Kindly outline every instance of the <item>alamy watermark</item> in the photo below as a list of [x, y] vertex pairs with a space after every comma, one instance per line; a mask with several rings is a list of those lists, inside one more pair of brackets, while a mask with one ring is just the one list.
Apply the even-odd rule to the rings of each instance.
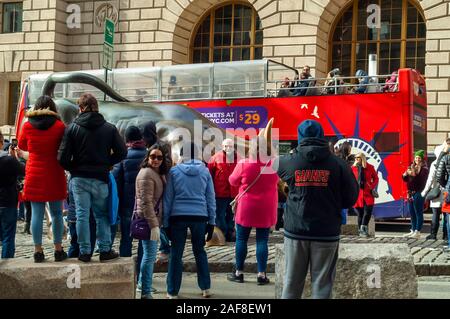
[[58, 271], [58, 275], [63, 276], [67, 276], [66, 283], [67, 288], [72, 289], [80, 289], [81, 287], [81, 269], [79, 265], [75, 264], [70, 264]]
[[368, 276], [366, 281], [367, 287], [371, 289], [376, 288], [378, 289], [381, 288], [381, 269], [379, 265], [375, 264], [371, 264], [367, 266], [366, 271], [366, 272], [371, 274]]
[[372, 29], [375, 28], [380, 29], [381, 27], [381, 9], [379, 5], [375, 4], [371, 4], [367, 6], [367, 12], [370, 13], [367, 18], [367, 26]]
[[67, 27], [70, 29], [80, 29], [81, 27], [81, 8], [79, 5], [75, 4], [71, 4], [67, 6], [66, 11], [69, 14], [66, 20]]
[[[258, 136], [258, 131], [254, 128], [249, 128], [245, 129], [241, 128], [228, 129], [224, 131], [218, 128], [212, 127], [205, 129], [202, 120], [194, 120], [193, 131], [186, 128], [177, 128], [170, 132], [163, 140], [170, 142], [172, 145], [172, 153], [179, 154], [179, 149], [183, 147], [183, 157], [187, 158], [191, 158], [190, 149], [189, 147], [184, 148], [186, 146], [193, 142], [202, 153], [200, 154], [194, 154], [195, 158], [203, 160], [205, 162], [209, 162], [211, 157], [217, 152], [222, 149], [222, 142], [226, 139], [230, 139], [234, 141], [235, 151], [239, 156], [238, 158], [248, 163], [266, 162], [275, 158], [279, 155], [279, 142], [277, 137], [279, 136], [279, 128], [271, 128], [271, 136], [268, 141], [262, 136]], [[225, 159], [227, 163], [234, 163], [235, 156]], [[272, 168], [276, 170], [279, 162], [275, 161]]]

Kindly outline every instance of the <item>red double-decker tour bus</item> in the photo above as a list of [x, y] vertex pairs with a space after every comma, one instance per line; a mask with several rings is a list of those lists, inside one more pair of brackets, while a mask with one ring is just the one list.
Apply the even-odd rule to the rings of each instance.
[[[134, 69], [115, 69], [108, 77], [108, 83], [121, 95], [135, 101], [183, 104], [194, 109], [219, 127], [226, 129], [246, 128], [263, 128], [270, 118], [274, 118], [273, 126], [279, 130], [280, 154], [289, 152], [296, 145], [298, 124], [306, 119], [314, 119], [322, 124], [326, 137], [337, 146], [347, 140], [352, 146], [352, 153], [363, 152], [379, 174], [378, 194], [373, 215], [378, 219], [405, 217], [409, 215], [406, 202], [407, 190], [401, 176], [413, 159], [413, 152], [418, 149], [426, 150], [427, 110], [425, 79], [414, 69], [399, 69], [396, 80], [385, 86], [386, 76], [370, 76], [366, 82], [366, 93], [352, 93], [358, 79], [349, 78], [308, 79], [302, 90], [298, 91], [290, 86], [302, 83], [298, 78], [297, 70], [272, 60], [265, 59], [249, 61], [180, 65]], [[91, 87], [80, 84], [59, 84], [55, 91], [55, 96], [75, 98], [88, 90], [103, 99], [103, 93]], [[46, 76], [40, 74], [29, 77], [29, 102], [36, 100]], [[102, 69], [87, 72], [103, 78]], [[294, 95], [301, 91], [300, 96]]]

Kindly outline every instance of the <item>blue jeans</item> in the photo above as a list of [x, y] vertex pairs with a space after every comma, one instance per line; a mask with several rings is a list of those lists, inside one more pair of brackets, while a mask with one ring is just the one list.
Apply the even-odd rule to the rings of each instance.
[[20, 202], [19, 205], [18, 210], [18, 214], [17, 218], [23, 220], [25, 219], [25, 206], [23, 202]]
[[199, 221], [197, 222], [192, 221], [188, 222], [184, 221], [175, 221], [171, 223], [171, 249], [169, 261], [167, 280], [167, 292], [171, 295], [178, 295], [181, 286], [183, 266], [182, 258], [187, 236], [187, 229], [190, 228], [192, 248], [195, 258], [197, 271], [197, 280], [199, 288], [202, 290], [210, 289], [211, 283], [207, 255], [204, 248], [205, 242], [206, 222]]
[[16, 233], [17, 213], [17, 207], [0, 207], [0, 229], [2, 244], [2, 250], [1, 257], [2, 259], [9, 258], [14, 258], [15, 250], [15, 237]]
[[[31, 229], [33, 240], [35, 245], [42, 245], [43, 223], [45, 211], [46, 202], [31, 202], [32, 214], [31, 225]], [[53, 244], [61, 244], [64, 231], [64, 223], [62, 213], [62, 201], [55, 201], [49, 202], [50, 214], [52, 218]]]
[[119, 249], [120, 257], [131, 257], [132, 255], [132, 243], [133, 239], [130, 235], [131, 218], [133, 213], [133, 209], [129, 210], [119, 211], [120, 217], [120, 222], [121, 236]]
[[161, 228], [160, 231], [160, 245], [159, 250], [160, 252], [165, 254], [168, 255], [170, 254], [170, 242], [163, 228]]
[[[244, 269], [244, 264], [247, 254], [247, 244], [252, 227], [244, 227], [236, 223], [236, 244], [235, 248], [236, 260], [236, 270], [243, 271]], [[268, 256], [268, 240], [270, 228], [256, 228], [256, 252], [257, 264], [258, 272], [266, 272]]]
[[142, 295], [146, 295], [150, 294], [152, 286], [152, 279], [153, 275], [154, 265], [156, 258], [158, 246], [158, 242], [150, 240], [142, 240], [143, 254], [140, 269], [140, 276], [138, 282], [141, 282], [142, 288]]
[[90, 254], [92, 250], [90, 239], [89, 218], [91, 207], [93, 212], [96, 223], [96, 235], [100, 252], [107, 252], [111, 250], [111, 227], [109, 219], [108, 206], [108, 202], [109, 188], [107, 183], [96, 179], [88, 178], [73, 177], [70, 182], [73, 191], [77, 222], [76, 223], [76, 229], [78, 237], [78, 243], [80, 247], [80, 254]]
[[423, 224], [423, 213], [424, 203], [425, 199], [421, 196], [420, 192], [415, 192], [412, 198], [413, 200], [409, 202], [409, 209], [411, 217], [411, 229], [414, 231], [421, 231]]
[[[76, 222], [70, 221], [69, 221], [68, 225], [71, 238], [70, 245], [68, 252], [68, 257], [71, 258], [75, 258], [79, 257], [80, 253], [78, 241], [78, 238], [76, 230]], [[91, 250], [91, 254], [93, 254], [96, 242], [96, 225], [95, 220], [92, 213], [91, 213], [89, 222], [90, 234]]]

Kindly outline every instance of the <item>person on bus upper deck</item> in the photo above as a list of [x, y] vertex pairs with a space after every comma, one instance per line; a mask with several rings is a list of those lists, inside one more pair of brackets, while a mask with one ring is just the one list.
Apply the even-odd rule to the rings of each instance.
[[175, 75], [171, 75], [169, 80], [168, 93], [168, 99], [180, 99], [183, 92], [183, 90], [177, 83], [177, 79]]
[[301, 80], [296, 83], [294, 83], [295, 88], [293, 91], [293, 95], [296, 96], [305, 96], [307, 92], [307, 88], [310, 86], [310, 82], [312, 82], [307, 79], [312, 79], [312, 77], [310, 71], [310, 67], [307, 65], [305, 65], [300, 75], [300, 79]]
[[340, 211], [344, 208], [351, 208], [357, 200], [359, 191], [358, 184], [349, 166], [343, 160], [332, 154], [324, 137], [324, 132], [322, 126], [314, 120], [305, 120], [298, 126], [298, 137], [299, 145], [293, 154], [279, 157], [278, 176], [288, 184], [289, 191], [284, 219], [284, 227], [285, 275], [282, 299], [294, 299], [301, 298], [307, 273], [310, 269], [311, 276], [312, 298], [330, 298], [335, 274], [336, 263], [338, 259], [338, 251], [342, 219]]
[[[434, 153], [437, 159], [430, 164], [430, 170], [426, 184], [421, 194], [425, 198], [428, 192], [434, 188], [438, 186], [441, 188], [438, 196], [430, 200], [430, 206], [432, 210], [433, 214], [430, 234], [425, 238], [428, 240], [435, 240], [438, 232], [441, 212], [441, 208], [443, 200], [443, 194], [444, 188], [439, 185], [437, 178], [437, 169], [442, 158], [441, 153], [443, 155], [444, 145], [438, 145], [435, 149]], [[446, 230], [446, 226], [445, 224], [444, 230]]]
[[392, 72], [391, 77], [387, 79], [383, 88], [382, 87], [382, 92], [392, 92], [396, 91], [397, 85], [398, 72], [397, 71], [393, 71], [395, 72]]
[[403, 180], [407, 183], [408, 195], [409, 209], [411, 217], [411, 228], [410, 232], [404, 236], [407, 237], [420, 238], [420, 234], [423, 224], [423, 211], [425, 199], [422, 197], [421, 193], [425, 186], [428, 176], [429, 171], [424, 160], [424, 155], [425, 153], [422, 149], [415, 152], [414, 161], [402, 175]]
[[365, 71], [360, 69], [361, 70], [357, 70], [355, 74], [355, 77], [357, 77], [359, 84], [354, 90], [354, 93], [366, 93], [368, 90], [369, 79], [370, 79]]
[[355, 156], [355, 162], [352, 167], [353, 173], [358, 182], [360, 189], [358, 199], [354, 206], [358, 216], [358, 223], [359, 235], [365, 237], [369, 237], [368, 225], [371, 218], [374, 204], [374, 192], [376, 190], [379, 180], [377, 173], [372, 165], [368, 163], [364, 154], [361, 152]]
[[327, 74], [327, 79], [324, 84], [325, 88], [323, 88], [323, 94], [336, 94], [334, 93], [341, 94], [346, 93], [347, 91], [346, 87], [342, 87], [345, 83], [341, 78], [340, 76], [341, 72], [339, 68], [336, 68], [332, 70]]
[[277, 97], [283, 97], [292, 96], [292, 93], [290, 89], [291, 85], [290, 79], [287, 77], [285, 77], [284, 81], [283, 81], [279, 90], [278, 91]]

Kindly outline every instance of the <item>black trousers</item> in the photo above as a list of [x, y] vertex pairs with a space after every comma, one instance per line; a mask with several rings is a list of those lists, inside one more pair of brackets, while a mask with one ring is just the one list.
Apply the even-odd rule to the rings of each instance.
[[373, 209], [373, 205], [366, 205], [362, 208], [354, 208], [358, 216], [358, 227], [359, 229], [362, 225], [366, 226], [368, 225], [371, 218]]
[[26, 223], [30, 224], [31, 222], [31, 216], [32, 212], [31, 207], [31, 203], [28, 201], [24, 201], [26, 202], [23, 202], [25, 209], [25, 219]]
[[[438, 208], [432, 208], [433, 215], [432, 217], [431, 234], [435, 236], [437, 235], [440, 224], [440, 217], [442, 212], [440, 207]], [[447, 227], [444, 226], [443, 229], [443, 237], [445, 238], [448, 236], [447, 231]]]

